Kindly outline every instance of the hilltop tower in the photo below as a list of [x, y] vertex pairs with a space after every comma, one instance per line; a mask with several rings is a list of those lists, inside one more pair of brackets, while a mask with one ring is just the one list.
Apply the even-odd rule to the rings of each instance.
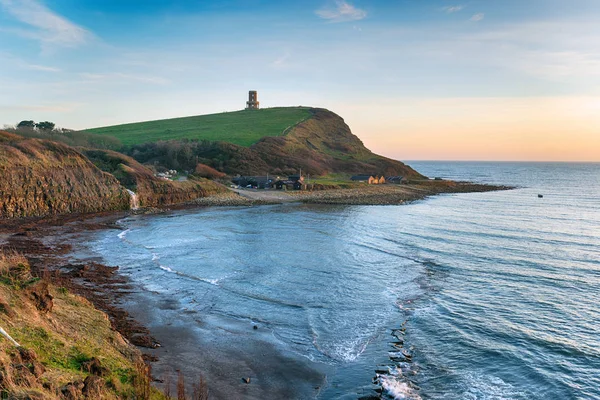
[[257, 91], [249, 91], [249, 99], [246, 104], [247, 104], [246, 109], [259, 109], [259, 103], [257, 93]]

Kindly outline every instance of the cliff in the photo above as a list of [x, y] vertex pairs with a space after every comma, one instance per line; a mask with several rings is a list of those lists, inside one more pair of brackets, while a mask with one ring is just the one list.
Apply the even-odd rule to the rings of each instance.
[[83, 150], [84, 154], [98, 167], [116, 177], [123, 186], [135, 192], [139, 207], [154, 207], [184, 203], [213, 194], [227, 191], [224, 187], [209, 180], [200, 178], [183, 181], [171, 181], [158, 178], [147, 168], [132, 158], [110, 150]]
[[349, 127], [340, 116], [328, 110], [314, 108], [309, 110], [312, 116], [292, 127], [283, 137], [266, 137], [249, 148], [254, 151], [269, 165], [275, 166], [285, 172], [295, 171], [299, 168], [306, 172], [316, 176], [332, 173], [361, 174], [398, 175], [411, 179], [421, 179], [425, 177], [401, 162], [380, 156], [373, 153], [365, 147], [362, 141], [352, 133]]
[[129, 209], [130, 196], [114, 177], [100, 170], [78, 151], [64, 144], [38, 139], [27, 139], [4, 132], [0, 132], [0, 218], [15, 218], [70, 213], [85, 213]]

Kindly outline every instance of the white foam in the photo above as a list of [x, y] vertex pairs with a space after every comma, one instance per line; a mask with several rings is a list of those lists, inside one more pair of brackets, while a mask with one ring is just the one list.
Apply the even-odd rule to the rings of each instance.
[[213, 285], [218, 286], [220, 279], [211, 279], [199, 278], [201, 281], [209, 283]]
[[396, 400], [421, 400], [421, 397], [405, 382], [403, 382], [394, 376], [380, 375], [380, 380], [382, 387], [389, 396]]
[[170, 268], [170, 267], [162, 265], [159, 265], [160, 268], [168, 272], [173, 273], [177, 273], [177, 272]]
[[124, 240], [128, 232], [130, 232], [130, 229], [128, 229], [118, 234], [117, 237], [122, 240]]
[[152, 261], [156, 261], [160, 259], [160, 256], [157, 254], [156, 253], [152, 253]]
[[506, 400], [518, 398], [529, 398], [531, 395], [515, 387], [498, 377], [481, 375], [472, 373], [468, 373], [463, 376], [467, 388], [466, 398], [472, 399], [493, 400]]

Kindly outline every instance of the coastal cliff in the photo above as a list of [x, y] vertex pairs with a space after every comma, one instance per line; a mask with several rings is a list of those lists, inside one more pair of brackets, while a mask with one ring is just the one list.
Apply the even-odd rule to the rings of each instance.
[[370, 174], [402, 176], [408, 179], [421, 179], [426, 178], [410, 167], [399, 161], [394, 160], [372, 153], [357, 136], [352, 133], [349, 127], [340, 116], [326, 109], [314, 108], [309, 110], [311, 116], [305, 120], [291, 127], [282, 137], [265, 137], [251, 147], [267, 165], [275, 166], [285, 172], [292, 172], [299, 168], [306, 172], [316, 176], [332, 173], [361, 174]]
[[132, 158], [111, 150], [83, 150], [83, 154], [102, 170], [116, 177], [124, 187], [135, 192], [137, 199], [137, 205], [141, 207], [157, 207], [184, 203], [211, 195], [228, 191], [224, 187], [209, 180], [200, 178], [183, 181], [173, 181], [157, 178], [152, 171]]
[[78, 151], [64, 144], [38, 139], [24, 139], [19, 136], [0, 131], [0, 218], [16, 218], [71, 213], [86, 213], [129, 209], [130, 197], [126, 191], [113, 176], [100, 170]]

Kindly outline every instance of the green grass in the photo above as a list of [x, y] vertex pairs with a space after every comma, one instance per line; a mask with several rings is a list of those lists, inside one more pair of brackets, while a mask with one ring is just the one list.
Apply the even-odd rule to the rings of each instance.
[[343, 174], [330, 174], [320, 177], [310, 178], [310, 183], [317, 184], [321, 184], [325, 185], [336, 186], [340, 188], [351, 188], [359, 186], [357, 183], [350, 180], [351, 175]]
[[279, 136], [285, 133], [288, 128], [310, 117], [309, 107], [281, 107], [256, 110], [245, 110], [233, 112], [170, 119], [135, 123], [97, 128], [85, 130], [90, 133], [117, 137], [125, 146], [162, 140], [185, 139], [192, 139], [214, 141], [225, 141], [247, 147], [255, 143], [261, 138], [267, 136]]

